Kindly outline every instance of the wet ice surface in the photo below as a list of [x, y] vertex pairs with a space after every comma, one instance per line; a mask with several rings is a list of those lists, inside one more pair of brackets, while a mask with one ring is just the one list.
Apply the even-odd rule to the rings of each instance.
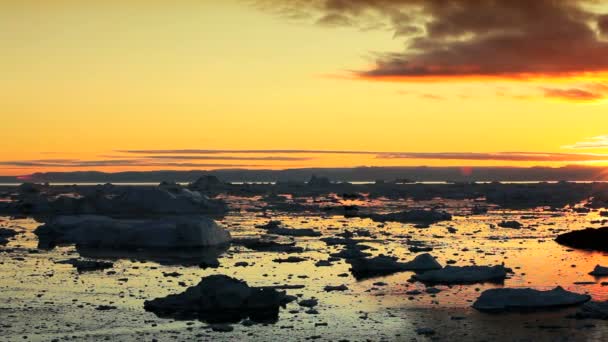
[[[349, 271], [350, 265], [343, 260], [319, 267], [314, 264], [341, 250], [343, 246], [329, 246], [317, 237], [278, 237], [279, 241], [294, 241], [306, 251], [299, 253], [257, 252], [235, 244], [219, 257], [220, 267], [216, 269], [152, 261], [141, 255], [118, 259], [111, 269], [79, 273], [70, 265], [55, 262], [80, 256], [74, 246], [61, 246], [51, 250], [37, 250], [37, 237], [32, 232], [39, 224], [30, 218], [18, 219], [0, 218], [0, 226], [16, 228], [21, 234], [0, 249], [0, 340], [129, 340], [302, 340], [313, 339], [333, 341], [438, 339], [449, 340], [608, 340], [608, 325], [605, 321], [569, 319], [565, 317], [577, 308], [538, 313], [484, 314], [471, 309], [471, 304], [483, 290], [496, 287], [530, 287], [546, 290], [559, 285], [570, 291], [589, 294], [597, 301], [608, 300], [608, 287], [601, 284], [604, 279], [587, 275], [597, 264], [608, 265], [605, 253], [573, 250], [553, 242], [556, 234], [575, 229], [600, 226], [590, 222], [598, 219], [598, 212], [580, 214], [537, 210], [506, 210], [495, 208], [483, 215], [459, 216], [472, 202], [467, 201], [407, 202], [409, 206], [427, 207], [438, 204], [454, 215], [453, 220], [436, 223], [427, 228], [415, 228], [413, 224], [373, 222], [369, 219], [349, 218], [340, 215], [312, 213], [262, 212], [256, 209], [262, 205], [260, 198], [228, 197], [232, 210], [222, 221], [234, 238], [259, 237], [267, 232], [254, 226], [266, 224], [271, 218], [293, 228], [312, 228], [321, 232], [323, 237], [331, 237], [346, 230], [368, 229], [372, 236], [353, 237], [372, 248], [364, 251], [375, 256], [381, 254], [394, 255], [401, 261], [409, 261], [422, 252], [410, 252], [408, 241], [415, 240], [434, 248], [430, 253], [443, 265], [505, 265], [515, 271], [503, 284], [435, 285], [440, 293], [428, 294], [424, 284], [407, 282], [414, 273], [405, 272], [357, 281]], [[215, 332], [207, 323], [195, 320], [183, 321], [161, 318], [143, 309], [143, 301], [181, 292], [210, 274], [222, 274], [245, 280], [250, 286], [305, 285], [300, 289], [287, 289], [287, 293], [301, 298], [280, 311], [278, 323], [247, 326], [234, 323], [232, 332]], [[366, 204], [381, 212], [402, 210], [406, 202], [377, 199], [366, 203], [352, 201], [359, 205]], [[317, 313], [306, 313], [308, 308], [298, 305], [299, 300], [318, 298]], [[515, 220], [524, 224], [521, 229], [498, 228], [498, 222]], [[272, 260], [290, 256], [304, 257], [308, 260], [296, 263], [279, 263]], [[324, 287], [347, 285], [348, 290], [325, 292]]]

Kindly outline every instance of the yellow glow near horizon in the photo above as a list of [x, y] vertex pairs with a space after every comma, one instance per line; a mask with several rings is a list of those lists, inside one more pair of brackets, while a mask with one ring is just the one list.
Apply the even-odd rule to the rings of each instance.
[[[130, 149], [294, 149], [451, 152], [541, 151], [564, 152], [562, 146], [607, 133], [606, 102], [575, 103], [543, 98], [538, 88], [563, 84], [566, 80], [551, 78], [520, 81], [454, 79], [449, 82], [374, 82], [327, 75], [348, 75], [349, 70], [362, 70], [371, 62], [365, 57], [376, 51], [401, 51], [402, 43], [383, 31], [362, 31], [346, 28], [331, 29], [289, 22], [258, 11], [238, 1], [185, 1], [169, 6], [166, 2], [112, 1], [103, 2], [26, 0], [0, 3], [0, 39], [4, 47], [0, 59], [0, 96], [2, 127], [0, 162], [45, 159], [101, 160], [112, 151]], [[317, 156], [308, 162], [264, 162], [263, 168], [381, 165], [562, 165], [571, 163], [440, 160], [385, 160], [367, 156]], [[58, 168], [0, 166], [0, 175], [14, 175], [39, 171], [75, 170]], [[132, 166], [78, 168], [109, 171], [132, 170]], [[163, 167], [137, 167], [137, 169], [158, 169]], [[567, 78], [567, 82], [589, 81]], [[209, 163], [224, 163], [229, 161], [205, 161]], [[592, 80], [604, 80], [596, 74]], [[589, 152], [606, 152], [600, 148]], [[231, 164], [251, 164], [246, 161]]]

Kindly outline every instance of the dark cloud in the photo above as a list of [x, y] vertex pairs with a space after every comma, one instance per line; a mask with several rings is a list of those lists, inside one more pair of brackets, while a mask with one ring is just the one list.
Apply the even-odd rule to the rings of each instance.
[[571, 101], [583, 101], [581, 102], [601, 100], [608, 97], [608, 86], [603, 84], [590, 84], [586, 85], [583, 85], [579, 87], [567, 88], [542, 88], [545, 97], [561, 99]]
[[597, 8], [606, 1], [594, 0], [378, 0], [296, 0], [292, 1], [270, 0], [259, 0], [258, 4], [266, 8], [273, 8], [279, 13], [304, 12], [321, 22], [330, 21], [334, 26], [343, 23], [349, 26], [368, 27], [372, 26], [390, 29], [395, 37], [402, 37], [406, 46], [405, 51], [394, 53], [381, 53], [377, 59], [375, 68], [357, 73], [360, 77], [375, 78], [484, 77], [515, 78], [533, 76], [569, 76], [586, 73], [608, 72], [608, 42], [598, 35], [598, 30], [605, 35], [608, 31], [608, 16], [595, 12], [590, 8]]
[[319, 24], [325, 26], [349, 26], [353, 25], [352, 21], [346, 16], [340, 14], [334, 13], [333, 13], [322, 17], [317, 20], [317, 24]]
[[604, 37], [608, 39], [608, 15], [602, 15], [598, 20], [598, 27], [600, 34]]

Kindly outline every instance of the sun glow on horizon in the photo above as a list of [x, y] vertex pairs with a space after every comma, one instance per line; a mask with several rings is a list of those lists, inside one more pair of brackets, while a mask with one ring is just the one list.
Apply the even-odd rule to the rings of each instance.
[[[568, 74], [513, 74], [436, 76], [398, 78], [364, 76], [365, 70], [373, 70], [377, 56], [403, 52], [405, 39], [383, 29], [360, 30], [354, 27], [326, 26], [289, 20], [238, 1], [213, 2], [147, 3], [130, 1], [102, 3], [67, 1], [56, 4], [27, 1], [4, 4], [0, 17], [0, 36], [6, 47], [0, 58], [3, 147], [0, 151], [0, 175], [21, 175], [39, 171], [96, 170], [105, 171], [208, 168], [270, 168], [426, 165], [435, 166], [490, 165], [526, 166], [605, 165], [605, 161], [577, 160], [524, 160], [424, 158], [385, 159], [370, 154], [312, 155], [307, 159], [165, 159], [115, 155], [115, 150], [136, 149], [263, 149], [348, 150], [429, 153], [496, 153], [500, 151], [563, 153], [562, 147], [607, 133], [608, 72], [573, 71]], [[584, 152], [599, 153], [608, 152], [608, 145]]]

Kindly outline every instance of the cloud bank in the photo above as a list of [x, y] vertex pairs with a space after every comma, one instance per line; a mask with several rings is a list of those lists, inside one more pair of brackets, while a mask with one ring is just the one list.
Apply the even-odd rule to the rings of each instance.
[[[586, 153], [524, 152], [396, 152], [353, 150], [310, 150], [284, 149], [262, 150], [219, 150], [199, 149], [177, 150], [173, 149], [161, 150], [123, 150], [123, 154], [95, 160], [69, 159], [48, 159], [14, 160], [0, 161], [0, 168], [21, 169], [45, 169], [62, 168], [79, 169], [102, 168], [148, 168], [153, 167], [161, 169], [180, 168], [258, 168], [262, 167], [271, 168], [294, 168], [294, 164], [284, 164], [280, 162], [307, 161], [307, 164], [323, 158], [329, 158], [333, 155], [366, 155], [372, 158], [366, 162], [374, 166], [373, 159], [381, 160], [436, 160], [487, 161], [557, 163], [580, 163], [598, 161], [608, 161], [608, 154]], [[608, 148], [608, 135], [592, 138], [563, 148], [575, 149]], [[239, 163], [237, 161], [254, 161], [269, 162], [259, 164]], [[235, 163], [213, 162], [222, 160], [235, 161]], [[183, 151], [188, 151], [189, 155], [177, 155]], [[289, 155], [309, 154], [305, 157]]]
[[[373, 68], [356, 72], [357, 76], [370, 79], [411, 79], [479, 77], [514, 78], [529, 77], [565, 77], [605, 73], [608, 69], [608, 15], [597, 9], [606, 2], [596, 0], [406, 0], [257, 0], [257, 6], [266, 10], [273, 11], [287, 17], [308, 20], [324, 26], [351, 26], [363, 29], [380, 29], [389, 30], [395, 38], [404, 40], [405, 51], [378, 54]], [[560, 94], [578, 96], [574, 91]]]
[[[260, 157], [271, 161], [273, 157], [277, 160], [290, 160], [285, 155], [293, 154], [336, 155], [368, 155], [373, 156], [378, 159], [410, 159], [433, 160], [482, 160], [505, 161], [527, 161], [550, 162], [579, 162], [599, 160], [608, 160], [608, 154], [561, 153], [543, 152], [499, 152], [489, 153], [467, 152], [394, 152], [359, 150], [313, 150], [281, 149], [259, 150], [224, 150], [192, 149], [182, 150], [169, 149], [165, 150], [122, 150], [123, 153], [130, 154], [145, 154], [152, 153], [160, 155], [166, 154], [170, 154], [169, 159], [180, 158], [172, 154], [180, 153], [199, 154], [265, 154], [270, 156]], [[272, 157], [275, 153], [283, 156]], [[214, 156], [204, 158], [214, 159]], [[189, 156], [193, 159], [197, 156]]]

